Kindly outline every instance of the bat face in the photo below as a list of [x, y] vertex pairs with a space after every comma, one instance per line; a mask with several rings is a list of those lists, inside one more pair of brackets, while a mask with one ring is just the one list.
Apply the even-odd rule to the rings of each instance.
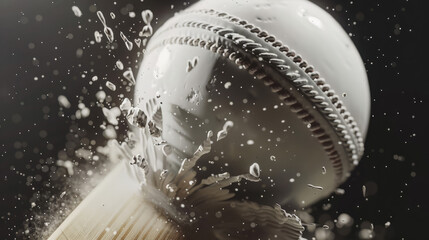
[[[151, 39], [138, 75], [135, 97], [136, 105], [146, 110], [148, 116], [157, 115], [156, 123], [161, 129], [161, 137], [173, 148], [173, 154], [168, 156], [170, 162], [177, 165], [185, 158], [193, 154], [208, 131], [220, 132], [227, 131], [228, 137], [215, 141], [205, 163], [201, 163], [199, 175], [208, 176], [213, 170], [236, 174], [244, 171], [256, 161], [261, 167], [261, 183], [241, 186], [236, 192], [239, 197], [269, 204], [279, 203], [294, 207], [306, 206], [330, 194], [339, 184], [345, 180], [363, 153], [363, 141], [369, 118], [369, 90], [365, 71], [361, 58], [348, 36], [331, 16], [310, 2], [301, 0], [267, 1], [206, 1], [200, 2], [169, 20]], [[162, 114], [153, 113], [148, 101], [158, 97]]]

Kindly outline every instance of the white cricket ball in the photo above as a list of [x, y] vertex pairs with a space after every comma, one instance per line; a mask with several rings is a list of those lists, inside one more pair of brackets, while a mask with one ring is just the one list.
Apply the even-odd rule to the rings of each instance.
[[[365, 134], [368, 126], [370, 110], [370, 96], [366, 72], [361, 58], [349, 36], [327, 12], [307, 0], [204, 0], [177, 14], [163, 25], [150, 40], [139, 72], [134, 100], [137, 106], [148, 111], [151, 99], [158, 98], [161, 103], [162, 118], [157, 114], [156, 124], [161, 128], [161, 136], [173, 149], [168, 159], [179, 164], [183, 158], [191, 156], [206, 136], [208, 130], [221, 131], [226, 122], [234, 124], [227, 131], [227, 137], [215, 142], [205, 164], [201, 163], [201, 174], [209, 175], [213, 169], [239, 174], [248, 171], [249, 166], [256, 162], [260, 167], [261, 183], [242, 183], [237, 193], [239, 197], [269, 204], [278, 203], [291, 207], [303, 207], [327, 196], [346, 179], [363, 154]], [[147, 112], [148, 117], [154, 113]]]

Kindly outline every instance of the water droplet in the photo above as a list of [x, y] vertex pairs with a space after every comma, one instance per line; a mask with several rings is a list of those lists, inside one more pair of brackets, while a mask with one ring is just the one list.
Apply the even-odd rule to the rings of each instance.
[[125, 72], [124, 70], [123, 77], [126, 79], [132, 84], [134, 85], [136, 82], [131, 68], [128, 68]]
[[328, 230], [329, 228], [329, 226], [327, 225], [323, 225], [323, 229], [324, 229]]
[[122, 102], [120, 106], [120, 110], [123, 111], [128, 111], [132, 106], [131, 101], [127, 98], [125, 98]]
[[119, 60], [116, 61], [116, 66], [119, 70], [123, 70], [124, 68], [124, 67], [123, 63]]
[[109, 123], [113, 125], [118, 125], [118, 121], [117, 118], [120, 114], [121, 113], [119, 108], [117, 107], [113, 107], [115, 108], [108, 109], [104, 107], [103, 106], [102, 111], [103, 113]]
[[72, 10], [75, 16], [77, 17], [81, 17], [82, 15], [82, 13], [80, 9], [76, 6], [72, 6]]
[[324, 187], [315, 185], [309, 184], [307, 184], [308, 187], [319, 190], [323, 190], [323, 188]]
[[101, 11], [97, 11], [97, 15], [99, 18], [104, 27], [104, 32], [109, 42], [112, 43], [114, 39], [114, 35], [112, 29], [106, 25], [106, 21], [102, 12]]
[[260, 168], [258, 163], [253, 163], [249, 168], [249, 173], [253, 176], [259, 178], [260, 174]]
[[345, 194], [345, 190], [341, 188], [337, 188], [335, 191], [336, 194], [340, 195], [344, 195]]
[[226, 130], [222, 130], [218, 132], [217, 135], [217, 141], [218, 141], [225, 138], [227, 136], [227, 132]]
[[105, 128], [103, 132], [103, 136], [107, 139], [116, 139], [117, 137], [116, 131], [114, 127], [112, 125], [108, 125], [107, 128]]
[[273, 155], [271, 155], [270, 158], [271, 161], [276, 161], [276, 157]]
[[166, 190], [167, 189], [171, 192], [175, 192], [177, 188], [174, 184], [167, 184], [166, 186]]
[[115, 15], [113, 12], [110, 12], [110, 17], [113, 19], [115, 19], [116, 16]]
[[106, 97], [106, 93], [105, 92], [101, 90], [102, 91], [99, 91], [96, 93], [96, 97], [99, 102], [103, 102], [104, 101]]
[[100, 43], [102, 39], [102, 34], [100, 32], [96, 31], [95, 30], [94, 35], [95, 41], [98, 43]]
[[140, 49], [141, 43], [141, 39], [137, 38], [138, 39], [134, 39], [134, 41], [138, 48], [139, 47]]
[[354, 221], [352, 217], [349, 214], [345, 213], [341, 213], [338, 217], [338, 219], [337, 224], [336, 224], [338, 228], [341, 228], [345, 226], [347, 227], [351, 227], [352, 226]]
[[109, 81], [106, 82], [106, 87], [107, 87], [112, 91], [116, 91], [116, 85]]
[[65, 191], [60, 194], [60, 198], [62, 198], [66, 195], [66, 191]]
[[150, 25], [153, 18], [153, 12], [150, 10], [144, 10], [143, 12], [142, 10], [141, 16], [142, 14], [142, 18], [144, 22], [144, 23]]
[[347, 93], [342, 93], [342, 97], [346, 97], [347, 95]]
[[61, 107], [68, 108], [72, 107], [71, 106], [71, 105], [68, 99], [64, 95], [60, 95], [59, 97], [58, 95], [58, 101]]
[[59, 166], [66, 168], [68, 175], [72, 176], [74, 174], [74, 170], [73, 168], [74, 164], [69, 160], [57, 160], [56, 164]]
[[254, 144], [254, 140], [249, 139], [248, 141], [247, 139], [247, 145], [253, 145]]
[[127, 49], [130, 51], [132, 50], [133, 46], [132, 42], [128, 40], [126, 36], [124, 35], [122, 31], [120, 33], [120, 37], [121, 37], [125, 44]]
[[229, 89], [232, 84], [231, 85], [231, 81], [230, 83], [229, 81], [224, 84], [225, 89]]
[[153, 32], [153, 28], [149, 25], [145, 25], [142, 30], [139, 34], [139, 36], [144, 37], [148, 37], [152, 36]]
[[226, 137], [230, 128], [234, 125], [232, 121], [226, 121], [224, 125], [223, 126], [222, 130], [217, 133], [217, 141], [218, 141]]
[[389, 221], [385, 223], [385, 228], [386, 228], [390, 227], [391, 223]]
[[324, 165], [322, 168], [322, 174], [326, 174], [326, 167]]
[[101, 11], [97, 11], [97, 15], [103, 25], [106, 25], [106, 21], [102, 12]]
[[332, 206], [332, 204], [328, 203], [327, 204], [323, 204], [322, 208], [324, 211], [328, 211]]
[[366, 196], [366, 187], [364, 184], [362, 187], [362, 192], [364, 199]]
[[109, 42], [112, 43], [114, 39], [114, 35], [112, 30], [111, 28], [106, 26], [104, 29], [104, 32]]

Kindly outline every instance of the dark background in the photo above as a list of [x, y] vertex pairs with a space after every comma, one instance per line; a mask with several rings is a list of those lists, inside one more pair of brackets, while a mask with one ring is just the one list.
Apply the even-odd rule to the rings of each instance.
[[[102, 175], [105, 165], [101, 159], [88, 161], [74, 156], [74, 150], [82, 146], [93, 149], [106, 143], [99, 126], [104, 120], [94, 94], [103, 87], [106, 80], [117, 83], [118, 89], [104, 104], [111, 107], [117, 104], [118, 94], [132, 95], [121, 82], [121, 74], [113, 68], [117, 58], [136, 69], [141, 58], [136, 51], [128, 52], [120, 39], [109, 47], [104, 36], [102, 44], [91, 44], [95, 30], [104, 30], [94, 11], [101, 10], [118, 38], [121, 29], [128, 37], [137, 36], [143, 25], [140, 14], [143, 9], [152, 9], [156, 18], [153, 23], [155, 29], [166, 19], [193, 2], [150, 0], [101, 1], [37, 0], [0, 0], [0, 239], [32, 239], [43, 236], [43, 229], [55, 228], [59, 222], [79, 201], [85, 194], [77, 191], [73, 179], [80, 178], [92, 185], [96, 182], [88, 171], [92, 168], [95, 176]], [[423, 6], [423, 0], [374, 0], [360, 1], [316, 0], [317, 4], [332, 14], [352, 37], [366, 65], [370, 83], [372, 99], [372, 115], [366, 145], [366, 152], [360, 164], [346, 183], [340, 187], [346, 190], [345, 195], [334, 195], [311, 208], [317, 224], [336, 219], [340, 213], [346, 212], [354, 218], [354, 225], [349, 233], [334, 231], [337, 239], [358, 239], [359, 229], [372, 222], [375, 227], [375, 239], [427, 239], [429, 192], [428, 141], [424, 139], [428, 133], [427, 104], [429, 100], [429, 84], [426, 55], [428, 40], [424, 33], [428, 21]], [[86, 119], [74, 119], [74, 114], [80, 101], [90, 108], [92, 114]], [[64, 168], [57, 165], [57, 159], [69, 159], [75, 162], [75, 174], [70, 176]], [[66, 95], [73, 106], [69, 109], [62, 109], [58, 104], [57, 95]], [[80, 18], [75, 17], [71, 9], [73, 5], [78, 6], [84, 15]], [[362, 184], [368, 187], [368, 199], [362, 197]], [[118, 129], [119, 138], [123, 138], [124, 123]], [[325, 203], [331, 203], [332, 207], [326, 211], [322, 210]], [[111, 20], [108, 12], [114, 12], [117, 19]], [[98, 76], [99, 80], [89, 84], [92, 76]], [[135, 18], [128, 17], [131, 10], [137, 14]], [[391, 221], [391, 226], [386, 229], [384, 223]], [[60, 215], [59, 219], [52, 219], [52, 215]], [[58, 196], [65, 191], [64, 199]]]

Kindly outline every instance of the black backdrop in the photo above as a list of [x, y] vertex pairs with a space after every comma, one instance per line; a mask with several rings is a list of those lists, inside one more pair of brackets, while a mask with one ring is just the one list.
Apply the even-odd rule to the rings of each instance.
[[[0, 0], [0, 239], [15, 239], [34, 238], [34, 232], [57, 225], [49, 216], [61, 210], [67, 212], [67, 206], [76, 206], [76, 201], [68, 202], [66, 207], [57, 207], [60, 201], [58, 196], [66, 190], [68, 199], [81, 198], [71, 179], [79, 177], [92, 184], [88, 168], [81, 159], [76, 160], [78, 173], [71, 177], [55, 161], [61, 157], [68, 156], [78, 147], [104, 144], [104, 138], [98, 136], [101, 132], [97, 126], [103, 122], [101, 110], [96, 107], [94, 93], [102, 86], [101, 81], [87, 84], [93, 75], [114, 80], [120, 78], [120, 74], [112, 68], [116, 59], [121, 59], [136, 67], [142, 56], [129, 53], [120, 43], [115, 51], [90, 44], [94, 30], [103, 30], [95, 14], [95, 9], [104, 12], [108, 22], [112, 22], [108, 12], [116, 13], [117, 29], [124, 31], [139, 31], [142, 26], [140, 12], [145, 9], [152, 9], [156, 18], [155, 29], [166, 19], [193, 2], [167, 0], [121, 1], [17, 0]], [[428, 23], [421, 0], [363, 0], [359, 1], [317, 0], [317, 4], [332, 14], [351, 35], [365, 62], [369, 77], [372, 97], [372, 115], [366, 145], [366, 153], [361, 162], [350, 178], [342, 187], [347, 194], [321, 201], [312, 208], [316, 223], [330, 218], [334, 219], [341, 213], [345, 212], [351, 215], [358, 226], [370, 222], [375, 225], [376, 239], [420, 239], [428, 238], [424, 228], [428, 226], [428, 161], [425, 136], [428, 132], [427, 106], [429, 81], [426, 66], [425, 46], [428, 40], [424, 33], [424, 25]], [[92, 110], [89, 118], [75, 120], [71, 118], [81, 100]], [[57, 95], [66, 95], [72, 104], [70, 109], [59, 109]], [[358, 230], [353, 230], [350, 234], [336, 233], [336, 239], [358, 239]], [[70, 8], [75, 4], [84, 12], [81, 18], [76, 18]], [[95, 175], [102, 173], [103, 163], [93, 161], [90, 165], [99, 170]], [[362, 197], [361, 187], [365, 184], [368, 189], [368, 201]], [[333, 207], [327, 211], [322, 211], [322, 206], [329, 202]], [[126, 96], [132, 95], [122, 86], [118, 91]], [[133, 19], [128, 16], [129, 11], [134, 11], [137, 16]], [[388, 220], [392, 224], [387, 230], [383, 227]], [[58, 156], [59, 150], [64, 150], [63, 155]], [[123, 123], [118, 132], [123, 131]]]

